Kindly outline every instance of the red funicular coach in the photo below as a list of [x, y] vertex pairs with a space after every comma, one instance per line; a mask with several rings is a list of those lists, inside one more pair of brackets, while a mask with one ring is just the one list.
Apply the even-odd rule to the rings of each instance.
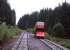
[[35, 37], [40, 38], [44, 38], [45, 36], [44, 30], [45, 28], [45, 23], [43, 22], [36, 22], [35, 27]]

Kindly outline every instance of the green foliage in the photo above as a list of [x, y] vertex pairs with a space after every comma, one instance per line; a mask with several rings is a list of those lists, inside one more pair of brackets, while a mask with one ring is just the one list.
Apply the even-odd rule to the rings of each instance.
[[13, 27], [9, 27], [5, 25], [1, 24], [3, 25], [0, 25], [0, 42], [2, 42], [16, 35], [17, 32], [15, 28]]
[[61, 45], [66, 47], [69, 48], [70, 48], [70, 39], [64, 39], [58, 43], [61, 44]]
[[52, 41], [65, 47], [70, 48], [70, 39], [60, 38], [61, 37], [50, 36], [47, 32], [46, 34], [46, 38]]
[[52, 31], [52, 33], [51, 34], [55, 36], [61, 36], [59, 37], [64, 36], [64, 28], [62, 24], [60, 23], [58, 23], [54, 25]]
[[30, 28], [29, 27], [26, 31], [30, 32], [34, 34], [35, 30], [36, 29]]
[[0, 40], [2, 41], [4, 38], [5, 34], [7, 31], [5, 30], [9, 29], [5, 26], [4, 25], [0, 25]]
[[51, 33], [52, 30], [52, 29], [53, 28], [49, 27], [47, 32], [51, 35], [52, 31]]

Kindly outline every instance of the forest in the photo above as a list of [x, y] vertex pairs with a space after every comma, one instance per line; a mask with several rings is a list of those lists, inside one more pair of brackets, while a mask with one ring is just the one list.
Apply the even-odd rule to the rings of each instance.
[[[49, 39], [48, 37], [49, 37], [48, 34], [52, 36], [53, 36], [58, 37], [63, 37], [62, 41], [61, 39], [57, 39], [53, 38], [54, 40], [53, 41], [55, 41], [59, 42], [64, 45], [70, 48], [70, 9], [70, 4], [66, 2], [63, 2], [61, 6], [61, 4], [58, 4], [60, 5], [53, 9], [51, 8], [44, 8], [39, 11], [41, 12], [36, 11], [31, 13], [32, 14], [26, 14], [21, 17], [20, 18], [17, 25], [16, 24], [16, 13], [14, 9], [11, 9], [10, 4], [6, 1], [8, 0], [0, 0], [0, 45], [5, 42], [6, 39], [13, 38], [11, 37], [18, 35], [16, 34], [22, 31], [19, 31], [20, 29], [25, 30], [32, 28], [32, 31], [34, 27], [36, 22], [38, 21], [42, 21], [45, 22], [45, 23], [47, 27], [45, 27], [45, 31], [47, 35], [47, 36], [45, 36]], [[69, 38], [69, 39], [63, 39], [65, 38]], [[51, 41], [52, 39], [52, 37], [51, 37]]]
[[58, 5], [55, 9], [49, 8], [45, 8], [40, 10], [40, 12], [36, 11], [31, 14], [26, 14], [21, 17], [18, 22], [18, 27], [22, 29], [33, 28], [34, 28], [35, 23], [38, 21], [42, 21], [46, 23], [47, 27], [46, 26], [46, 31], [51, 35], [63, 37], [66, 36], [70, 36], [70, 4], [66, 2], [64, 2], [64, 4], [63, 2], [61, 6], [59, 3], [59, 7]]
[[14, 8], [12, 11], [11, 8], [8, 2], [6, 1], [8, 0], [0, 0], [0, 24], [4, 22], [8, 25], [15, 25], [16, 22], [16, 18], [15, 13], [16, 15]]
[[6, 41], [8, 39], [14, 36], [14, 34], [15, 36], [17, 31], [15, 30], [17, 30], [15, 26], [16, 24], [16, 14], [14, 9], [11, 9], [10, 5], [7, 0], [0, 0], [0, 45]]

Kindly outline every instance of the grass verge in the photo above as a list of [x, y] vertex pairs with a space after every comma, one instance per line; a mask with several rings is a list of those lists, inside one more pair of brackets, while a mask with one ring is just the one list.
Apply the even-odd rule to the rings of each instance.
[[70, 48], [70, 39], [67, 39], [58, 37], [50, 36], [47, 32], [46, 34], [46, 38], [50, 40], [63, 46], [67, 48]]
[[1, 24], [0, 27], [0, 44], [1, 44], [7, 40], [7, 39], [12, 38], [17, 35], [20, 31], [17, 27], [13, 26], [9, 26]]

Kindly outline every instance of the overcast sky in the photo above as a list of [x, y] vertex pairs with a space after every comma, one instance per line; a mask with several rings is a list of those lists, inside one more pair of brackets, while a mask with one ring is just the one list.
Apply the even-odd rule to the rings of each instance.
[[[25, 14], [29, 14], [35, 11], [39, 11], [41, 9], [46, 8], [50, 8], [54, 9], [57, 5], [58, 7], [59, 2], [60, 4], [64, 2], [66, 0], [8, 0], [9, 4], [10, 2], [11, 9], [15, 9], [16, 13], [16, 23], [17, 23], [20, 17]], [[68, 0], [66, 1], [70, 3], [70, 1]]]

